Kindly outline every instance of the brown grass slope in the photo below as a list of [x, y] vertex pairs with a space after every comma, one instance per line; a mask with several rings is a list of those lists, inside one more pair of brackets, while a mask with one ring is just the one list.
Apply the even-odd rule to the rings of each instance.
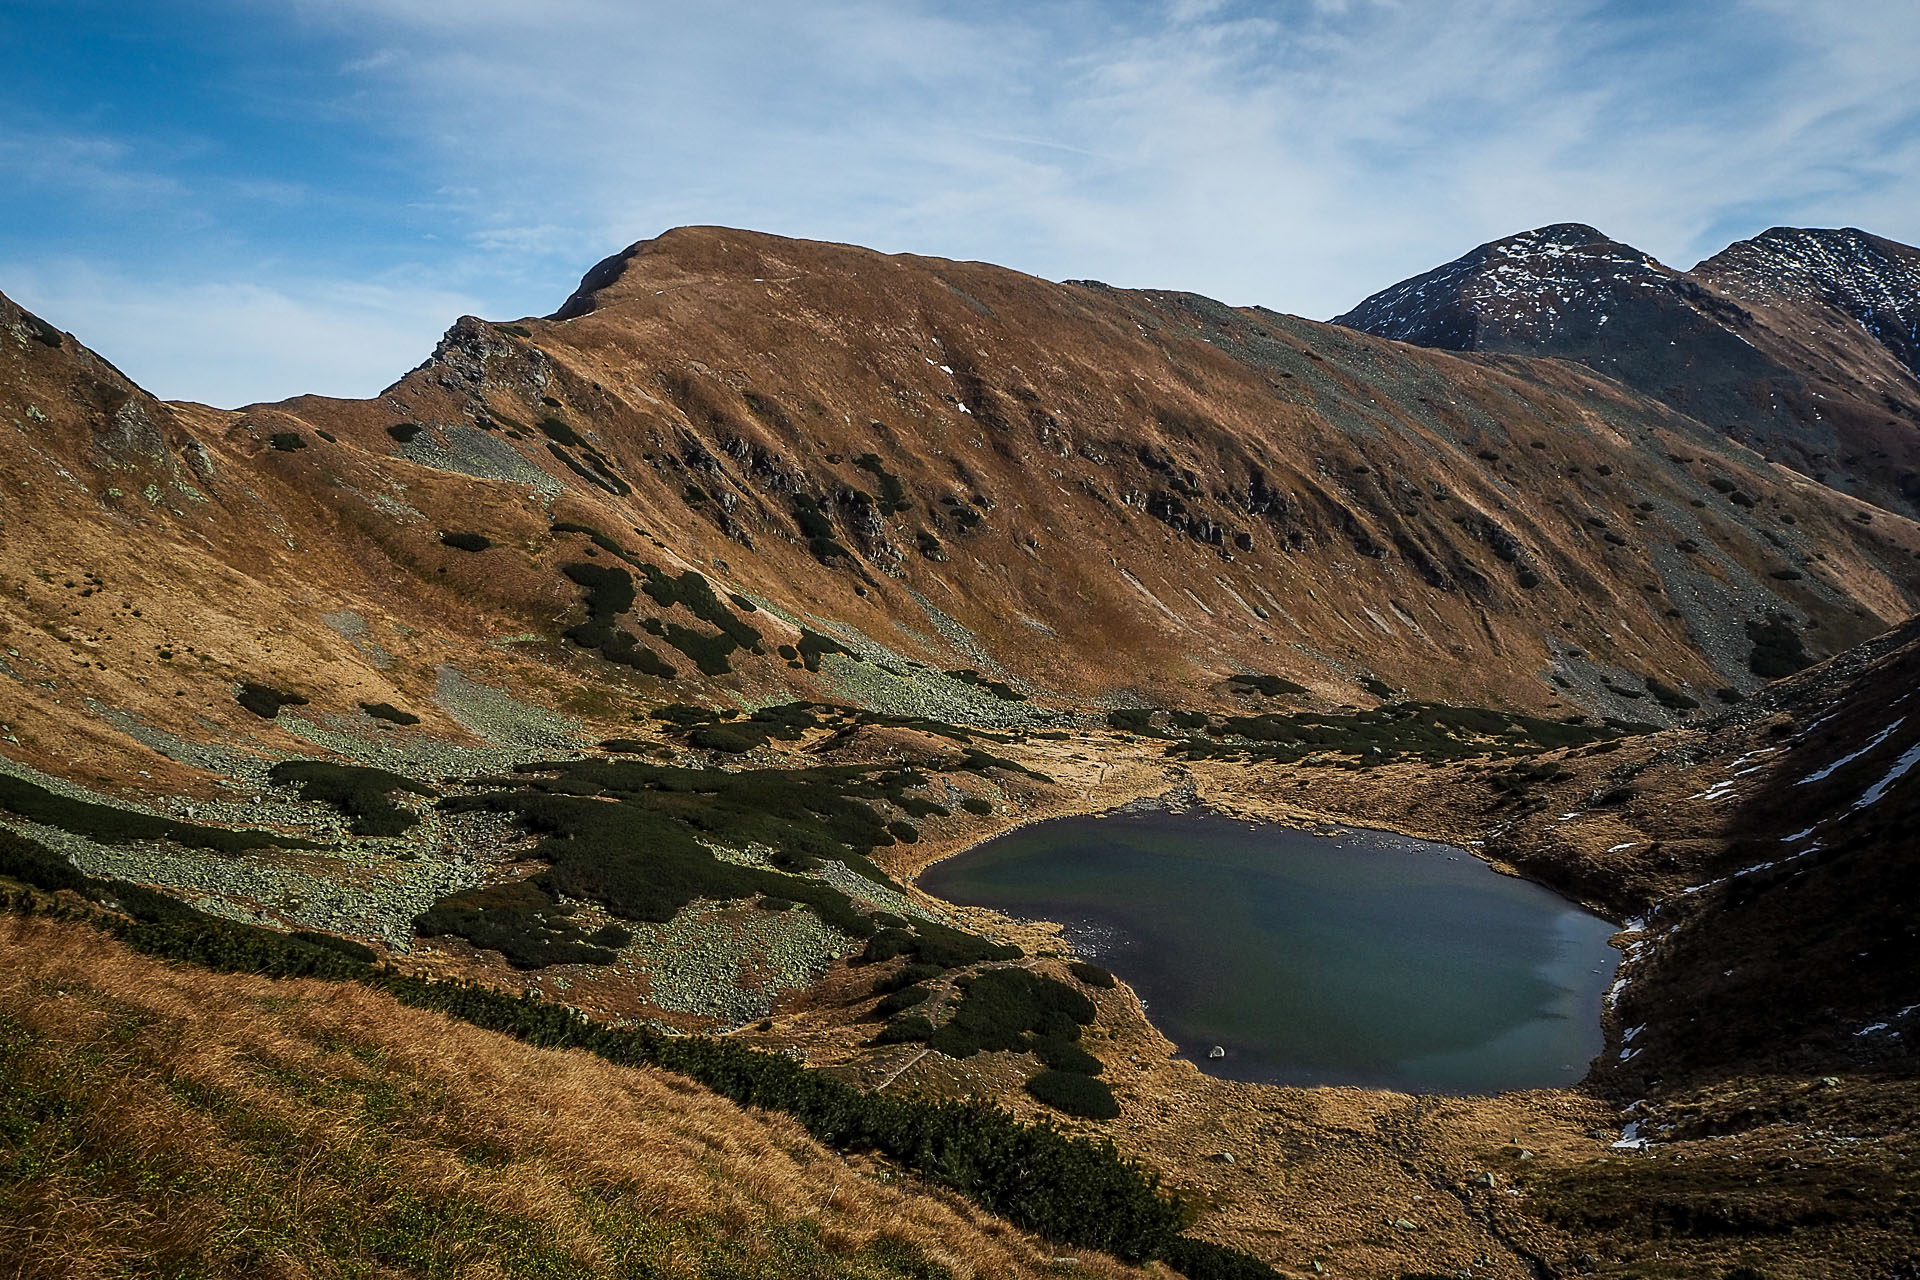
[[1098, 1255], [1060, 1264], [1055, 1248], [879, 1167], [852, 1167], [784, 1118], [743, 1110], [666, 1073], [616, 1067], [584, 1054], [540, 1050], [395, 1003], [356, 986], [209, 974], [140, 957], [83, 925], [11, 916], [0, 922], [0, 1254], [7, 1276], [68, 1278], [124, 1275], [351, 1276], [969, 1277], [1136, 1274]]
[[[765, 645], [710, 681], [661, 640], [633, 633], [678, 668], [671, 682], [605, 663], [556, 637], [584, 612], [560, 566], [598, 552], [550, 523], [586, 523], [672, 574], [695, 565], [721, 590], [758, 593], [799, 623], [884, 642], [904, 661], [1002, 671], [1045, 700], [1217, 701], [1219, 680], [1238, 668], [1290, 675], [1327, 703], [1360, 700], [1362, 676], [1445, 699], [1648, 717], [1603, 683], [1652, 673], [1681, 688], [1746, 685], [1744, 622], [1777, 613], [1804, 630], [1815, 653], [1835, 651], [1911, 611], [1920, 530], [1760, 461], [1661, 406], [1563, 364], [1451, 357], [1193, 297], [1047, 283], [998, 269], [696, 227], [643, 243], [595, 272], [559, 320], [455, 324], [432, 358], [375, 401], [302, 399], [231, 413], [154, 402], [69, 337], [56, 346], [9, 303], [2, 415], [16, 438], [5, 459], [4, 607], [21, 755], [68, 765], [112, 752], [93, 772], [124, 777], [137, 749], [79, 707], [87, 698], [165, 725], [190, 712], [213, 734], [284, 741], [230, 703], [232, 683], [250, 678], [302, 693], [327, 712], [383, 701], [423, 714], [429, 732], [464, 733], [433, 699], [442, 666], [615, 721], [622, 701], [836, 694], [911, 700], [775, 658], [800, 627], [757, 613]], [[444, 533], [481, 533], [498, 545], [476, 554], [441, 544]], [[825, 536], [796, 523], [800, 501], [817, 501]]]

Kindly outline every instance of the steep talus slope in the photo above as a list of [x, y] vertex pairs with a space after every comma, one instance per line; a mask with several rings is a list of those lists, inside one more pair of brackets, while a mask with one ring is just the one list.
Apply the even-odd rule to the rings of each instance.
[[1785, 464], [1879, 505], [1911, 515], [1920, 501], [1920, 380], [1915, 380], [1914, 331], [1920, 312], [1920, 255], [1910, 248], [1857, 231], [1774, 228], [1681, 273], [1584, 225], [1560, 223], [1483, 245], [1454, 262], [1374, 294], [1334, 323], [1437, 348], [1556, 356], [1602, 371]]

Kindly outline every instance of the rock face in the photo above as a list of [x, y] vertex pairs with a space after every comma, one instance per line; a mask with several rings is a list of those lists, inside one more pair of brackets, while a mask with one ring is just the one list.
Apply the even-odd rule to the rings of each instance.
[[1920, 251], [1858, 231], [1774, 228], [1681, 273], [1582, 224], [1556, 224], [1483, 245], [1450, 264], [1377, 293], [1334, 322], [1381, 336], [1449, 350], [1557, 356], [1597, 369], [1805, 473], [1870, 501], [1912, 516], [1920, 506]]

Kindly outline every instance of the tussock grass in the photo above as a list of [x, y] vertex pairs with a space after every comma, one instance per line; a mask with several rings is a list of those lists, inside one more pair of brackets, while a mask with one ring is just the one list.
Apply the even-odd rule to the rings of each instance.
[[542, 1050], [399, 1004], [361, 986], [209, 974], [140, 957], [87, 927], [42, 918], [0, 918], [0, 1255], [20, 1280], [78, 1280], [125, 1275], [481, 1276], [848, 1277], [1130, 1276], [1141, 1273], [1086, 1249], [1072, 1268], [1055, 1267], [1056, 1248], [904, 1178], [885, 1182], [861, 1174], [785, 1118], [744, 1109], [659, 1070], [617, 1067], [584, 1053]]

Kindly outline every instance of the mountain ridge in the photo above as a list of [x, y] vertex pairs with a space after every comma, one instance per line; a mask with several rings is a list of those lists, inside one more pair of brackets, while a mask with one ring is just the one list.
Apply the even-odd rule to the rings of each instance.
[[1850, 228], [1828, 230], [1775, 227], [1679, 272], [1582, 224], [1556, 224], [1486, 243], [1448, 264], [1380, 291], [1332, 321], [1375, 334], [1447, 349], [1545, 355], [1579, 361], [1654, 396], [1810, 476], [1894, 510], [1914, 515], [1920, 491], [1920, 251]]

